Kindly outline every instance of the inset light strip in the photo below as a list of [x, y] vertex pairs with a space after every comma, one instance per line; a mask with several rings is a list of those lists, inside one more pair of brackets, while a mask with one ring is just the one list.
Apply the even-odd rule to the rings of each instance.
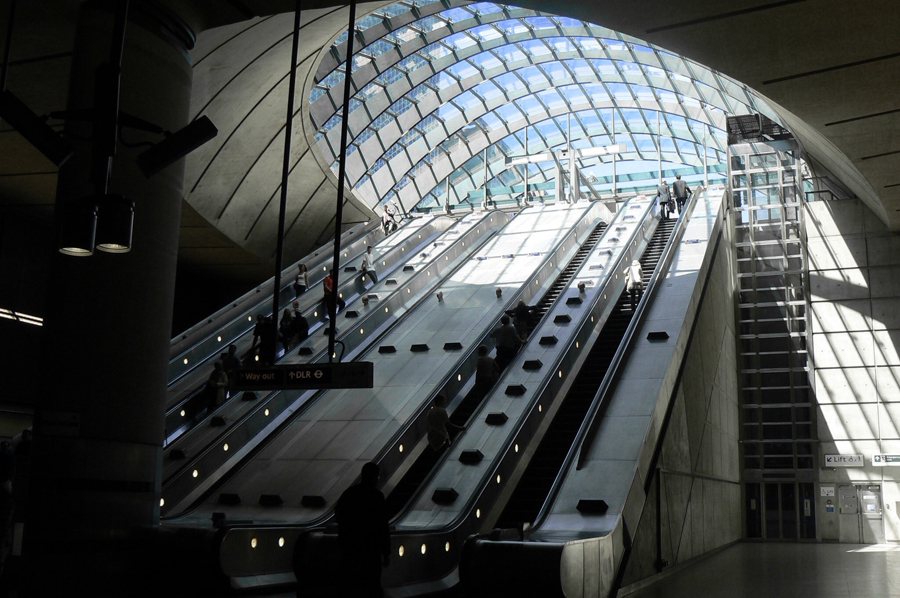
[[38, 326], [43, 326], [43, 318], [26, 314], [3, 308], [0, 308], [0, 318], [15, 320], [20, 322]]

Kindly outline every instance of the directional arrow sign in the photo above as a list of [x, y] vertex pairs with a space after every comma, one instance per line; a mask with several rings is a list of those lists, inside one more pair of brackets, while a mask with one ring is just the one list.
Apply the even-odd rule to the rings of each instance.
[[339, 388], [373, 388], [373, 362], [350, 362], [349, 363], [297, 364], [238, 368], [236, 372], [235, 389], [240, 390], [318, 389]]
[[825, 467], [863, 467], [864, 463], [864, 458], [862, 454], [825, 454]]

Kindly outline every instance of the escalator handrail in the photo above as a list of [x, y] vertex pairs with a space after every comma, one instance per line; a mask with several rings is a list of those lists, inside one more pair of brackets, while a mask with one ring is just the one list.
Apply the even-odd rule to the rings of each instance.
[[549, 513], [549, 506], [553, 504], [569, 469], [575, 460], [577, 470], [583, 466], [583, 457], [588, 451], [599, 427], [600, 420], [597, 416], [614, 381], [618, 376], [619, 368], [635, 337], [635, 332], [642, 321], [647, 308], [665, 275], [678, 247], [699, 195], [706, 190], [698, 185], [683, 211], [662, 253], [645, 291], [618, 347], [573, 442], [544, 502], [532, 526], [534, 528], [538, 527]]

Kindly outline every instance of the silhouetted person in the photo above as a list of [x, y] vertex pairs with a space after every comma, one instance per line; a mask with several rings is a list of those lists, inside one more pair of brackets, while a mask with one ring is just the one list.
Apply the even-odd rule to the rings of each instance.
[[292, 306], [293, 308], [293, 345], [297, 345], [305, 340], [309, 337], [309, 324], [307, 319], [303, 316], [298, 302], [294, 301]]
[[14, 506], [13, 492], [14, 458], [9, 441], [1, 441], [0, 446], [0, 570], [1, 572], [9, 552], [11, 536], [10, 532], [12, 522]]
[[497, 353], [496, 362], [502, 372], [513, 360], [521, 344], [521, 340], [515, 328], [511, 325], [509, 316], [504, 315], [501, 319], [501, 326], [490, 333], [490, 337], [495, 338]]
[[337, 304], [337, 311], [344, 310], [346, 304], [334, 287], [334, 270], [332, 269], [323, 281], [323, 302], [325, 306], [326, 317], [335, 316], [335, 304]]
[[227, 353], [223, 359], [223, 368], [229, 380], [229, 390], [232, 390], [237, 377], [237, 369], [242, 366], [242, 359], [238, 356], [236, 347], [234, 344], [230, 344]]
[[379, 478], [379, 465], [370, 462], [363, 465], [360, 483], [349, 488], [342, 494], [336, 505], [335, 514], [338, 525], [338, 537], [340, 549], [342, 597], [351, 598], [361, 597], [380, 598], [384, 595], [381, 584], [381, 569], [389, 565], [390, 547], [387, 511], [384, 496], [377, 486]]
[[638, 260], [634, 260], [630, 266], [624, 271], [626, 279], [626, 289], [629, 293], [632, 312], [634, 312], [643, 292], [643, 274], [641, 265]]
[[251, 351], [253, 351], [262, 341], [263, 332], [265, 328], [266, 324], [265, 317], [263, 314], [257, 314], [257, 321], [254, 328], [253, 335], [253, 342], [251, 346]]
[[290, 347], [292, 339], [294, 335], [294, 327], [293, 320], [290, 309], [285, 309], [279, 327], [279, 335], [285, 354], [287, 353]]
[[532, 320], [532, 316], [533, 308], [526, 305], [525, 301], [520, 299], [514, 309], [506, 312], [514, 318], [513, 322], [516, 332], [523, 341], [527, 339]]
[[216, 361], [214, 364], [214, 370], [211, 374], [207, 382], [207, 391], [210, 411], [223, 404], [225, 400], [225, 395], [228, 384], [228, 377], [224, 371], [224, 367], [222, 361]]
[[682, 212], [687, 199], [690, 195], [691, 191], [686, 182], [681, 180], [681, 175], [676, 175], [676, 180], [673, 185], [673, 189], [677, 206], [678, 213], [680, 216]]
[[275, 344], [278, 332], [276, 325], [271, 316], [265, 316], [261, 330], [260, 341], [261, 345], [260, 354], [260, 361], [265, 365], [273, 365], [275, 361], [276, 348]]
[[488, 348], [484, 345], [480, 345], [477, 350], [478, 356], [476, 370], [476, 380], [475, 387], [478, 398], [486, 396], [499, 379], [500, 373], [500, 369], [495, 360], [489, 354]]
[[440, 452], [451, 443], [448, 427], [453, 428], [461, 432], [464, 428], [449, 421], [449, 415], [446, 409], [446, 398], [442, 395], [438, 395], [435, 399], [432, 407], [429, 412], [427, 417], [429, 446], [436, 452]]

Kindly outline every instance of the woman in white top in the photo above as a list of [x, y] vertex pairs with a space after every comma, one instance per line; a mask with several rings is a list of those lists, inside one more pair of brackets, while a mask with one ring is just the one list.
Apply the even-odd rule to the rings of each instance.
[[309, 281], [307, 268], [303, 263], [299, 267], [299, 272], [293, 285], [295, 292], [295, 296], [299, 297], [301, 295], [309, 289]]
[[641, 265], [638, 260], [634, 260], [630, 266], [624, 271], [626, 278], [626, 289], [629, 293], [632, 311], [634, 311], [637, 303], [640, 299], [643, 291], [643, 274]]

